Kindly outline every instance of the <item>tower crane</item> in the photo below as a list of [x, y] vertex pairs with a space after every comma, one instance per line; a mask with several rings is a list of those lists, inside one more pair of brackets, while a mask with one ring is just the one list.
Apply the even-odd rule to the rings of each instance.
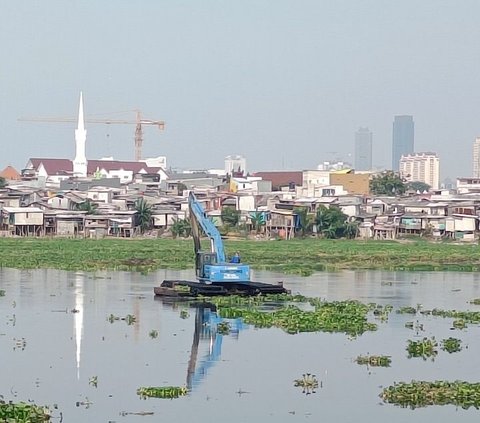
[[[160, 130], [164, 130], [165, 126], [165, 122], [160, 120], [153, 120], [142, 118], [140, 110], [134, 110], [136, 113], [136, 119], [134, 120], [123, 119], [93, 118], [86, 118], [84, 123], [99, 124], [136, 124], [135, 135], [135, 161], [140, 161], [142, 158], [143, 134], [142, 125], [156, 125]], [[61, 117], [22, 117], [18, 119], [18, 121], [31, 122], [41, 122], [64, 123], [77, 122], [77, 118]]]

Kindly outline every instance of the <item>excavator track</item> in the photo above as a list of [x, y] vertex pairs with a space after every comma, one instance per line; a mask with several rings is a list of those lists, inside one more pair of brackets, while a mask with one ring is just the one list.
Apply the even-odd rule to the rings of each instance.
[[208, 284], [199, 282], [180, 280], [164, 280], [160, 286], [154, 288], [155, 296], [175, 297], [219, 296], [234, 295], [252, 296], [257, 295], [274, 294], [289, 293], [289, 290], [285, 289], [282, 283], [274, 284], [269, 284], [258, 282], [230, 282], [220, 283], [222, 282]]

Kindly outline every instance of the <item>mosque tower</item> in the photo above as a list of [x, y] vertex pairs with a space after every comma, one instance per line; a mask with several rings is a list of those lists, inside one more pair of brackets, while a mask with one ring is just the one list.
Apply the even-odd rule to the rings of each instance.
[[83, 97], [81, 91], [80, 98], [78, 120], [77, 128], [75, 131], [75, 139], [76, 147], [75, 158], [73, 162], [73, 172], [74, 176], [79, 177], [87, 177], [87, 167], [86, 150], [85, 146], [86, 142], [86, 131], [84, 123], [83, 104]]

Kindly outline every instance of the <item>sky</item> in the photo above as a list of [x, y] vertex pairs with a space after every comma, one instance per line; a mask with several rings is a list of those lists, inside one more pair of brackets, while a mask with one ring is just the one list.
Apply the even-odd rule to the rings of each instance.
[[[10, 164], [21, 170], [30, 157], [74, 158], [74, 124], [18, 121], [19, 117], [77, 117], [80, 90], [83, 94], [86, 117], [135, 120], [134, 109], [140, 109], [145, 119], [165, 120], [165, 130], [144, 126], [143, 157], [167, 156], [168, 166], [177, 169], [223, 168], [225, 155], [238, 154], [246, 157], [248, 171], [314, 169], [325, 160], [339, 159], [354, 162], [354, 135], [359, 127], [368, 127], [373, 133], [373, 164], [380, 168], [391, 168], [392, 123], [395, 115], [413, 115], [415, 123], [415, 151], [435, 151], [440, 159], [441, 179], [472, 175], [472, 143], [480, 133], [480, 0], [461, 0], [128, 0], [19, 0], [2, 3], [0, 18], [0, 138], [1, 142], [0, 169]], [[87, 124], [87, 159], [109, 156], [124, 160], [134, 160], [134, 125]]]

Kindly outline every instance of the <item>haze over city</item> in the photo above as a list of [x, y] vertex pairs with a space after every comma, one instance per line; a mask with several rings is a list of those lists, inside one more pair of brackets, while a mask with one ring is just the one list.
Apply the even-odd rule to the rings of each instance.
[[[478, 54], [480, 39], [480, 3], [476, 0], [448, 1], [327, 1], [245, 0], [240, 2], [204, 1], [101, 1], [68, 2], [56, 1], [6, 1], [0, 15], [0, 45], [4, 55], [0, 80], [1, 104], [2, 167], [11, 164], [20, 170], [30, 157], [74, 158], [74, 124], [18, 122], [18, 118], [26, 116], [76, 117], [79, 94], [83, 90], [86, 116], [135, 119], [134, 112], [114, 114], [119, 111], [140, 109], [145, 118], [166, 121], [165, 131], [145, 127], [144, 157], [166, 155], [169, 166], [176, 168], [222, 167], [225, 155], [240, 154], [246, 157], [248, 170], [313, 169], [323, 160], [340, 159], [353, 162], [355, 131], [366, 126], [373, 132], [373, 167], [391, 169], [392, 124], [395, 115], [412, 115], [415, 122], [415, 151], [435, 151], [441, 162], [441, 178], [472, 175], [472, 144], [480, 132], [480, 61]], [[87, 158], [93, 159], [105, 156], [133, 160], [134, 125], [87, 125]]]

